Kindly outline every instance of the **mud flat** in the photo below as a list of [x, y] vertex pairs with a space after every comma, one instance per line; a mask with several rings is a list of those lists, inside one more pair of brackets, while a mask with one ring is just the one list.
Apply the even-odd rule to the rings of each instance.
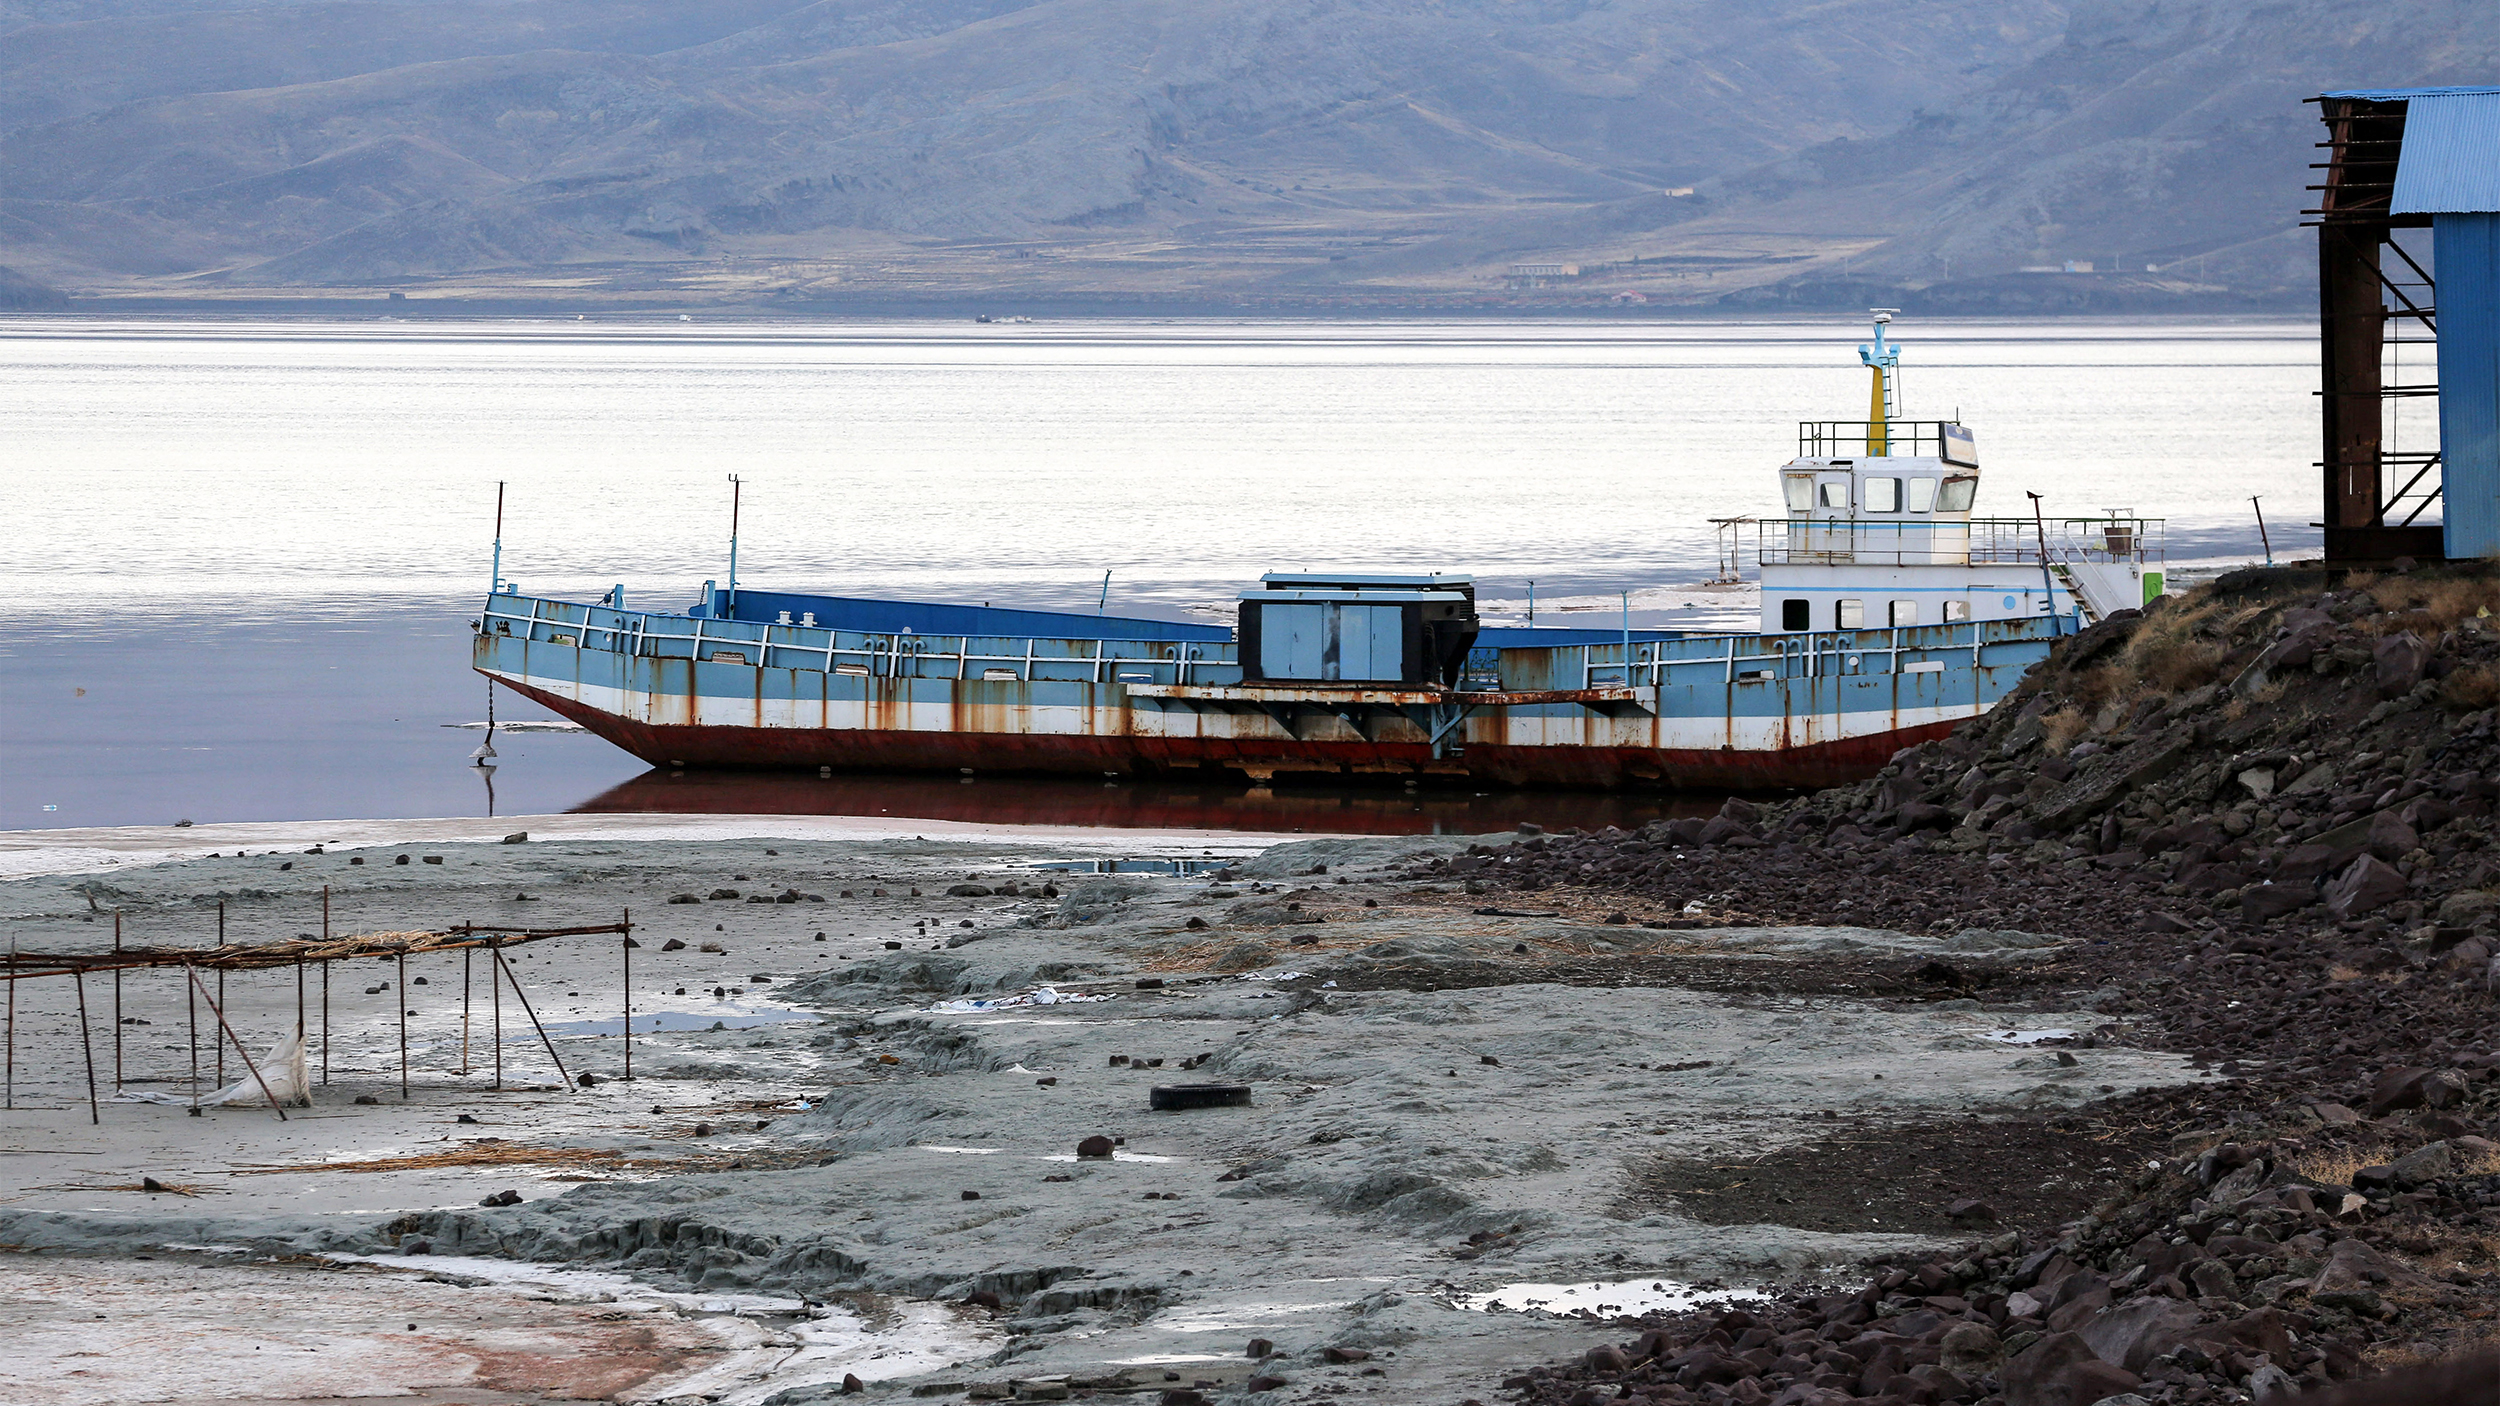
[[[1568, 907], [1495, 904], [1462, 884], [1396, 877], [1485, 837], [1298, 839], [997, 831], [919, 835], [543, 833], [513, 845], [464, 834], [343, 836], [310, 855], [315, 827], [209, 858], [16, 861], [0, 907], [26, 949], [105, 946], [117, 908], [129, 941], [208, 941], [220, 901], [235, 941], [305, 932], [328, 885], [334, 932], [434, 929], [463, 918], [544, 927], [635, 916], [633, 1081], [625, 1081], [618, 938], [553, 939], [514, 954], [567, 1078], [505, 999], [504, 1088], [492, 1089], [483, 976], [472, 970], [464, 1063], [460, 959], [339, 964], [329, 973], [329, 1079], [306, 1110], [107, 1101], [91, 1127], [72, 991], [58, 980], [20, 991], [0, 1233], [0, 1317], [43, 1349], [0, 1370], [10, 1400], [293, 1401], [388, 1393], [423, 1400], [815, 1401], [855, 1375], [871, 1394], [1190, 1392], [1271, 1402], [1360, 1393], [1397, 1401], [1489, 1399], [1518, 1367], [1583, 1351], [1618, 1311], [1750, 1288], [1933, 1243], [1968, 1170], [1904, 1157], [1903, 1181], [1750, 1220], [1713, 1209], [1710, 1171], [1904, 1126], [1924, 1137], [1980, 1114], [2050, 1119], [2109, 1094], [2201, 1080], [2182, 1058], [2128, 1047], [2098, 1010], [2114, 993], [2018, 982], [2019, 1006], [1940, 998], [1909, 975], [1926, 962], [2018, 972], [2062, 950], [2053, 934], [1639, 925]], [[130, 1089], [187, 1098], [188, 1028], [177, 974], [124, 979], [120, 1063]], [[273, 1352], [273, 1302], [319, 1296], [318, 1369], [271, 1375], [173, 1352], [133, 1298], [183, 1296], [182, 1332]], [[293, 972], [234, 975], [226, 1002], [257, 1053], [296, 1021]], [[1193, 1083], [1247, 1089], [1248, 1104], [1154, 1112], [1150, 1090]], [[532, 1377], [518, 1365], [548, 1353], [613, 1358], [600, 1373]], [[128, 836], [120, 855], [210, 849], [223, 835]], [[110, 991], [87, 988], [109, 1097]], [[2087, 1143], [2042, 1165], [2106, 1178]], [[401, 1094], [397, 1031], [409, 1011], [410, 1092]]]

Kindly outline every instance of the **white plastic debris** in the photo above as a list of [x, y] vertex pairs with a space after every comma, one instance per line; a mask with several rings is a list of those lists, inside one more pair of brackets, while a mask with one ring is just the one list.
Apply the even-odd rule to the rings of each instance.
[[934, 1013], [975, 1013], [1023, 1007], [1106, 1001], [1115, 998], [1109, 993], [1058, 992], [1055, 988], [1044, 986], [1029, 992], [1007, 997], [968, 999], [940, 1002], [927, 1009]]
[[2077, 1038], [2081, 1032], [2072, 1029], [2054, 1028], [2034, 1030], [2007, 1030], [1983, 1033], [1980, 1037], [1995, 1042], [2024, 1046]]
[[[200, 1095], [196, 1101], [200, 1106], [219, 1106], [230, 1103], [264, 1103], [273, 1098], [284, 1107], [309, 1107], [311, 1082], [303, 1037], [299, 1034], [286, 1037], [268, 1049], [242, 1078], [224, 1088]], [[126, 1089], [113, 1100], [187, 1106], [195, 1101], [190, 1095]]]

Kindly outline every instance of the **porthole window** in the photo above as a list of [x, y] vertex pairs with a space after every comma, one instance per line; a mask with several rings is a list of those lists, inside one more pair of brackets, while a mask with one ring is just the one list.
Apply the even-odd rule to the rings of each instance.
[[2003, 596], [2003, 607], [2008, 610], [2016, 609], [2018, 605], [2017, 597], [2011, 594]]

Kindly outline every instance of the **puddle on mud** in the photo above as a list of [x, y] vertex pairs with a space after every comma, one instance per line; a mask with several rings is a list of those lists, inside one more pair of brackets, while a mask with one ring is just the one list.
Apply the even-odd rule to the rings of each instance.
[[1294, 1315], [1343, 1310], [1349, 1305], [1341, 1301], [1315, 1301], [1298, 1303], [1270, 1302], [1224, 1303], [1159, 1316], [1153, 1320], [1153, 1327], [1177, 1333], [1190, 1334], [1206, 1332], [1255, 1332]]
[[847, 1371], [874, 1382], [907, 1378], [980, 1360], [996, 1349], [1001, 1336], [986, 1325], [965, 1321], [954, 1306], [921, 1299], [884, 1299], [878, 1327], [845, 1306], [809, 1305], [797, 1299], [753, 1294], [681, 1293], [662, 1290], [616, 1273], [553, 1268], [527, 1262], [452, 1256], [372, 1256], [333, 1254], [323, 1258], [420, 1276], [437, 1275], [484, 1282], [556, 1300], [613, 1304], [620, 1310], [767, 1319], [749, 1345], [729, 1347], [718, 1364], [669, 1384], [670, 1399], [696, 1397], [730, 1406], [752, 1406], [783, 1390], [838, 1382]]
[[1747, 1290], [1707, 1289], [1670, 1279], [1646, 1278], [1623, 1281], [1602, 1281], [1566, 1284], [1526, 1283], [1507, 1285], [1486, 1292], [1455, 1295], [1455, 1306], [1468, 1310], [1530, 1312], [1564, 1316], [1586, 1314], [1603, 1317], [1634, 1316], [1652, 1312], [1677, 1312], [1706, 1303], [1761, 1300], [1765, 1295]]

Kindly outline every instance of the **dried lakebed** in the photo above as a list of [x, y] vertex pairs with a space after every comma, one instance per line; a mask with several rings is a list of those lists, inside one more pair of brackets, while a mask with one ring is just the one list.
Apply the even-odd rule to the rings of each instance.
[[[538, 927], [635, 912], [635, 1081], [622, 1081], [615, 938], [540, 943], [518, 965], [580, 1086], [558, 1089], [532, 1034], [506, 1043], [506, 1091], [458, 1070], [458, 962], [439, 957], [404, 991], [367, 992], [387, 966], [332, 975], [332, 1084], [289, 1124], [242, 1103], [192, 1121], [181, 1107], [109, 1103], [90, 1129], [67, 991], [23, 991], [1, 1242], [0, 1321], [30, 1322], [113, 1283], [56, 1256], [153, 1256], [130, 1270], [347, 1276], [428, 1296], [510, 1293], [509, 1281], [444, 1268], [485, 1259], [621, 1276], [672, 1294], [617, 1309], [645, 1367], [590, 1393], [621, 1400], [813, 1401], [855, 1373], [877, 1393], [1057, 1377], [1239, 1399], [1258, 1375], [1277, 1401], [1366, 1392], [1401, 1401], [1489, 1398], [1511, 1372], [1594, 1344], [1610, 1295], [1764, 1283], [1934, 1241], [1934, 1207], [1883, 1219], [1900, 1192], [1869, 1187], [1863, 1220], [1839, 1231], [1828, 1192], [1807, 1214], [1733, 1222], [1692, 1203], [1716, 1187], [1677, 1171], [1737, 1165], [1889, 1127], [1933, 1128], [1982, 1115], [2058, 1113], [2106, 1094], [2199, 1079], [2178, 1057], [2127, 1047], [2093, 1010], [2109, 993], [2028, 990], [2024, 1006], [1834, 995], [1834, 971], [1907, 971], [1929, 960], [2013, 971], [2056, 949], [2025, 933], [1927, 937], [1848, 927], [1653, 929], [1568, 916], [1479, 914], [1487, 899], [1386, 872], [1466, 839], [1312, 839], [1251, 855], [1134, 837], [1134, 857], [1234, 863], [1219, 874], [1082, 876], [1043, 868], [1071, 851], [1001, 830], [993, 839], [936, 841], [611, 840], [429, 845], [404, 867], [390, 848], [194, 860], [111, 873], [27, 878], [0, 888], [24, 946], [101, 945], [88, 897], [147, 940], [224, 902], [237, 937], [289, 935], [325, 883], [342, 931], [402, 929], [525, 911]], [[178, 987], [152, 976], [126, 983], [130, 1072], [162, 1079], [182, 1061]], [[236, 977], [230, 1004], [257, 1047], [293, 1022], [292, 975]], [[1247, 1085], [1250, 1106], [1149, 1112], [1149, 1088], [1192, 1081]], [[176, 1366], [148, 1400], [260, 1401], [250, 1380], [186, 1381]], [[698, 1332], [706, 1295], [765, 1328], [734, 1343]], [[582, 1393], [477, 1374], [502, 1402]], [[399, 1099], [396, 1031], [409, 1008], [414, 1095]], [[1935, 1201], [1990, 1194], [1940, 1165]], [[2099, 1032], [2090, 1045], [2024, 1043], [2043, 1031]], [[1118, 1140], [1109, 1160], [1075, 1155], [1091, 1136]], [[373, 1257], [349, 1269], [309, 1267], [319, 1255]], [[143, 1175], [197, 1194], [138, 1193]], [[384, 1371], [366, 1393], [406, 1394]], [[654, 1336], [654, 1314], [693, 1326]]]

